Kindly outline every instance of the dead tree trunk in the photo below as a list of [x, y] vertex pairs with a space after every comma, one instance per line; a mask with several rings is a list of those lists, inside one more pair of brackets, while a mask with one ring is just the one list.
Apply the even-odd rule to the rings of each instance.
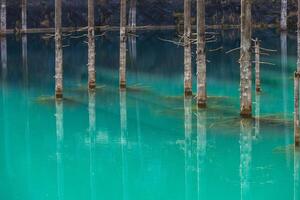
[[251, 17], [251, 8], [252, 0], [241, 0], [241, 42], [240, 49], [241, 47], [240, 54], [240, 113], [242, 117], [251, 117], [252, 115], [252, 106], [251, 85], [252, 76], [251, 69], [251, 35], [252, 30], [251, 25], [252, 22]]
[[205, 43], [205, 0], [197, 0], [197, 101], [198, 107], [206, 107], [207, 96], [206, 87], [206, 64]]
[[136, 0], [131, 0], [130, 3], [129, 18], [129, 25], [132, 29], [133, 32], [134, 30], [134, 29], [136, 26]]
[[91, 89], [95, 89], [96, 85], [95, 66], [95, 38], [94, 11], [94, 0], [88, 0], [88, 88]]
[[5, 34], [6, 30], [6, 0], [1, 0], [1, 9], [0, 24], [1, 34]]
[[255, 78], [256, 92], [261, 92], [261, 88], [260, 75], [260, 44], [258, 39], [256, 37], [255, 44]]
[[21, 3], [21, 9], [22, 15], [21, 13], [22, 21], [21, 19], [22, 23], [22, 31], [23, 33], [26, 32], [27, 28], [27, 0], [22, 0]]
[[55, 95], [57, 99], [61, 99], [63, 96], [63, 59], [62, 40], [61, 20], [61, 16], [62, 2], [61, 0], [55, 0], [55, 47], [56, 45], [55, 54]]
[[191, 36], [191, 0], [184, 0], [184, 88], [185, 96], [189, 96], [192, 95], [192, 75], [191, 56], [191, 40], [190, 42]]
[[119, 76], [119, 80], [120, 88], [126, 88], [126, 0], [119, 0], [121, 1], [120, 4], [120, 63]]
[[287, 29], [287, 0], [281, 0], [281, 14], [280, 27], [282, 31], [286, 31]]

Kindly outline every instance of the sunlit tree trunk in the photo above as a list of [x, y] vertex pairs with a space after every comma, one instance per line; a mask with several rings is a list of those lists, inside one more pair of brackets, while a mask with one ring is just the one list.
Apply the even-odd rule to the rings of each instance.
[[96, 85], [95, 66], [95, 37], [94, 18], [94, 0], [88, 0], [88, 85], [89, 89], [95, 89]]
[[287, 29], [287, 0], [281, 0], [281, 14], [280, 27], [282, 31], [288, 30]]
[[26, 32], [27, 28], [27, 0], [21, 0], [21, 9], [22, 15], [21, 13], [22, 21], [22, 31], [23, 33]]
[[192, 75], [191, 56], [191, 40], [190, 42], [191, 36], [191, 0], [184, 0], [184, 87], [185, 95], [187, 96], [192, 95]]
[[62, 40], [61, 20], [61, 16], [62, 2], [61, 0], [55, 0], [55, 48], [55, 62], [55, 92], [56, 98], [61, 99], [63, 96], [63, 59]]
[[207, 96], [206, 87], [206, 64], [205, 43], [205, 0], [197, 0], [197, 101], [198, 107], [206, 107]]
[[255, 41], [255, 78], [256, 92], [261, 92], [261, 88], [260, 73], [260, 44], [257, 38]]
[[1, 17], [0, 22], [0, 28], [1, 34], [4, 34], [6, 31], [6, 0], [1, 0], [1, 14], [0, 19]]
[[251, 82], [252, 78], [251, 67], [251, 37], [252, 33], [251, 22], [252, 24], [251, 15], [251, 8], [252, 0], [241, 0], [241, 42], [240, 49], [241, 47], [240, 54], [240, 113], [242, 117], [251, 117], [252, 115], [252, 109]]
[[120, 0], [120, 63], [119, 76], [119, 80], [120, 88], [126, 88], [126, 20], [126, 0]]

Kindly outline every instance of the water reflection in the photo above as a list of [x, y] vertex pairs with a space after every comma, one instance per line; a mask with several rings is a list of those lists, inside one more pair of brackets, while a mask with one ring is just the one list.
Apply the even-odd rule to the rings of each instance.
[[89, 157], [90, 165], [90, 173], [89, 171], [90, 177], [90, 184], [91, 200], [92, 200], [96, 199], [96, 195], [95, 178], [95, 147], [96, 127], [96, 117], [95, 100], [96, 102], [95, 92], [90, 90], [89, 95], [88, 111], [89, 115], [89, 149], [90, 159]]
[[120, 90], [120, 118], [121, 138], [121, 147], [122, 167], [122, 185], [123, 199], [128, 199], [128, 188], [127, 190], [128, 182], [128, 169], [127, 150], [127, 146], [128, 142], [127, 140], [128, 136], [127, 129], [127, 114], [126, 95], [126, 90]]
[[260, 94], [258, 93], [256, 93], [255, 100], [256, 105], [255, 108], [255, 132], [254, 139], [258, 139], [259, 138], [260, 128]]
[[56, 151], [57, 171], [57, 190], [58, 200], [63, 200], [64, 198], [64, 184], [63, 159], [63, 143], [64, 137], [63, 118], [63, 102], [61, 101], [56, 101], [56, 143], [57, 147]]
[[134, 35], [130, 36], [128, 38], [128, 43], [129, 53], [130, 61], [132, 62], [131, 65], [132, 66], [136, 65], [135, 64], [136, 59], [137, 57], [136, 42], [136, 36]]
[[240, 184], [241, 196], [241, 200], [247, 199], [251, 199], [250, 184], [249, 180], [250, 178], [250, 174], [252, 154], [252, 123], [251, 119], [241, 119], [240, 124]]
[[197, 113], [197, 188], [198, 200], [206, 196], [205, 190], [206, 192], [206, 187], [205, 180], [203, 180], [204, 176], [204, 169], [207, 141], [207, 135], [206, 120], [207, 114], [205, 110], [204, 110], [199, 109]]
[[300, 197], [300, 172], [299, 174], [300, 166], [300, 152], [296, 150], [294, 150], [294, 200], [298, 200]]
[[185, 194], [185, 199], [188, 200], [195, 199], [197, 198], [196, 191], [197, 191], [196, 184], [197, 179], [196, 178], [196, 166], [195, 159], [196, 161], [195, 155], [195, 151], [193, 143], [192, 132], [192, 97], [185, 97], [184, 100], [184, 123], [185, 143]]

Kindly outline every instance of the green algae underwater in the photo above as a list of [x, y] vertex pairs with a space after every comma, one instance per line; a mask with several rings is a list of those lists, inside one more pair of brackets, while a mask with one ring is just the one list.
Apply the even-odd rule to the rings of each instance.
[[[300, 155], [293, 147], [293, 72], [296, 67], [296, 46], [295, 33], [283, 35], [271, 29], [255, 31], [254, 36], [262, 40], [262, 46], [278, 50], [261, 59], [267, 62], [273, 62], [275, 66], [261, 65], [262, 92], [257, 96], [253, 88], [253, 119], [247, 120], [239, 118], [239, 52], [228, 54], [224, 52], [239, 46], [239, 37], [238, 30], [220, 31], [217, 42], [208, 44], [207, 56], [209, 61], [207, 68], [208, 92], [208, 108], [198, 110], [194, 98], [183, 98], [183, 48], [161, 40], [157, 38], [173, 39], [177, 34], [172, 31], [137, 32], [138, 38], [129, 38], [127, 69], [128, 89], [124, 92], [119, 92], [118, 85], [119, 42], [118, 33], [110, 33], [96, 40], [96, 56], [97, 86], [95, 94], [87, 93], [87, 48], [83, 38], [74, 39], [64, 38], [64, 99], [60, 102], [54, 102], [54, 40], [45, 42], [41, 34], [27, 35], [27, 52], [22, 51], [22, 41], [12, 36], [7, 36], [7, 63], [2, 60], [0, 99], [0, 199], [10, 200], [59, 199], [71, 200], [84, 199], [119, 199], [146, 200], [169, 199], [176, 200], [209, 199], [275, 199], [300, 199], [300, 179], [299, 175]], [[195, 60], [193, 56], [193, 72], [195, 81]], [[208, 51], [221, 47], [220, 51]], [[5, 53], [1, 51], [2, 59]]]

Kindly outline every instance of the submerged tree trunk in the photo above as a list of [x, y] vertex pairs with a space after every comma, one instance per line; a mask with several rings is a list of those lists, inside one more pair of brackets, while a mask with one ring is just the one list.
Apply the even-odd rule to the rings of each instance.
[[27, 28], [27, 0], [21, 0], [21, 11], [22, 9], [21, 13], [22, 11], [21, 17], [22, 15], [22, 31], [23, 33], [26, 32]]
[[62, 6], [61, 8], [62, 2], [62, 0], [55, 0], [55, 47], [56, 45], [55, 54], [55, 94], [56, 98], [61, 99], [63, 96], [63, 58], [62, 43], [62, 39], [61, 20], [61, 12]]
[[186, 96], [192, 95], [192, 75], [191, 56], [191, 40], [190, 42], [191, 36], [191, 0], [184, 0], [184, 91]]
[[261, 92], [261, 88], [260, 75], [260, 44], [257, 38], [256, 37], [255, 44], [255, 78], [256, 92]]
[[281, 0], [281, 14], [280, 27], [282, 31], [286, 31], [287, 29], [287, 0]]
[[88, 0], [88, 88], [91, 89], [95, 89], [96, 85], [95, 66], [95, 37], [94, 18], [94, 0]]
[[252, 0], [241, 0], [241, 44], [240, 49], [241, 47], [240, 54], [240, 113], [242, 117], [251, 117], [252, 115], [252, 106], [251, 85], [252, 76], [251, 69], [251, 35], [252, 30], [251, 25], [252, 22], [251, 17], [251, 8]]
[[1, 0], [1, 9], [0, 24], [0, 28], [1, 34], [5, 34], [6, 30], [6, 0]]
[[197, 0], [197, 101], [198, 107], [206, 107], [207, 96], [206, 87], [206, 64], [205, 43], [205, 0]]
[[129, 15], [129, 25], [131, 28], [135, 28], [136, 26], [136, 0], [130, 0], [130, 4]]

